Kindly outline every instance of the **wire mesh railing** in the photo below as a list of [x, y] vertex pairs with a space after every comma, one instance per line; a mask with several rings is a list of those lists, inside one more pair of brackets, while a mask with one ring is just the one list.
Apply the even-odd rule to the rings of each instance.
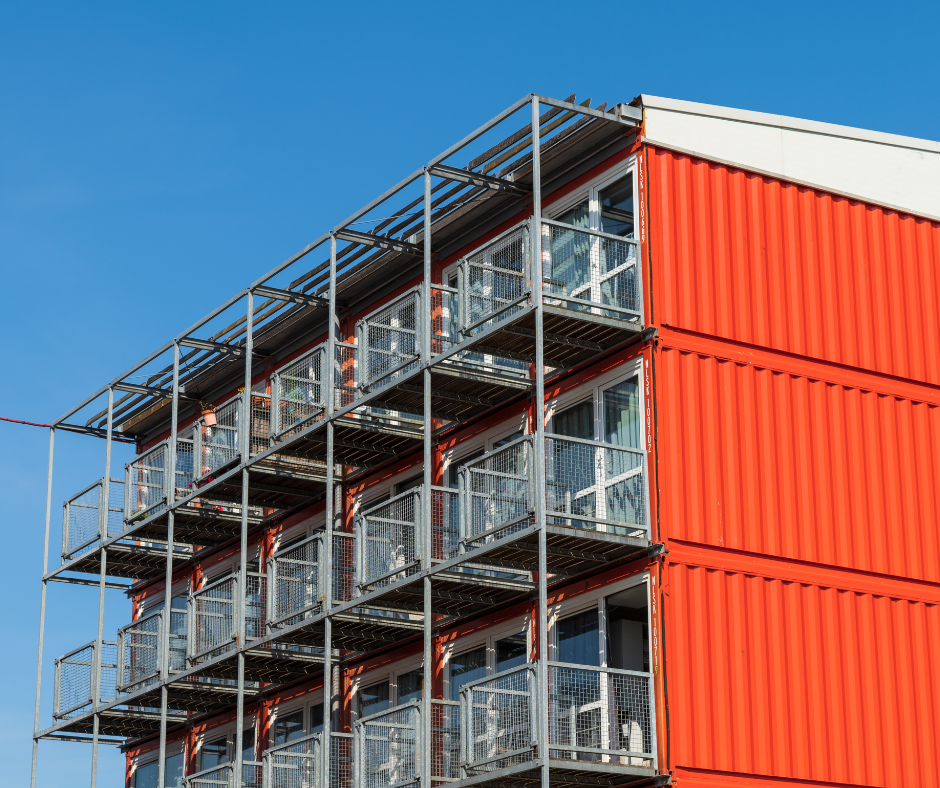
[[654, 746], [655, 724], [653, 675], [649, 673], [550, 662], [548, 704], [551, 758], [609, 763], [630, 766], [653, 768], [655, 764]]
[[389, 500], [360, 512], [356, 519], [356, 541], [359, 552], [359, 569], [360, 589], [364, 592], [373, 588], [388, 585], [416, 572], [420, 566], [421, 536], [419, 523], [422, 515], [421, 499], [423, 490], [416, 488], [400, 494]]
[[232, 463], [240, 457], [239, 424], [242, 417], [243, 397], [239, 394], [214, 409], [216, 424], [208, 425], [203, 417], [197, 420], [193, 427], [194, 454], [196, 459], [194, 478], [199, 480]]
[[641, 449], [555, 435], [545, 435], [546, 512], [548, 523], [629, 536], [643, 537], [649, 533], [646, 462], [646, 453]]
[[117, 669], [117, 643], [106, 641], [102, 642], [100, 673], [95, 677], [96, 656], [98, 645], [96, 640], [55, 659], [55, 674], [53, 708], [53, 717], [58, 720], [71, 718], [92, 710], [97, 704], [112, 700], [116, 697]]
[[274, 420], [271, 433], [274, 438], [286, 436], [309, 425], [325, 413], [326, 401], [326, 344], [321, 344], [280, 368], [271, 377], [271, 385]]
[[459, 298], [459, 336], [468, 336], [509, 318], [527, 304], [531, 291], [529, 257], [529, 244], [530, 223], [526, 222], [510, 229], [463, 259], [458, 266]]
[[[104, 478], [96, 482], [70, 498], [64, 503], [62, 557], [64, 561], [87, 551], [100, 544], [101, 530], [101, 509], [105, 496]], [[105, 528], [106, 538], [118, 535], [124, 530], [123, 506], [124, 502], [124, 480], [111, 478], [107, 497], [108, 501]]]
[[381, 308], [358, 321], [356, 329], [357, 343], [359, 350], [359, 391], [366, 391], [384, 386], [416, 369], [420, 355], [420, 331], [424, 320], [421, 305], [421, 288], [415, 288], [403, 294]]
[[206, 769], [183, 778], [183, 788], [262, 788], [262, 762], [243, 761], [241, 780], [235, 781], [235, 762], [229, 762]]
[[357, 778], [357, 788], [395, 788], [420, 784], [421, 759], [428, 756], [420, 742], [420, 701], [413, 702], [357, 720], [354, 727], [355, 756], [358, 763]]
[[193, 663], [211, 658], [235, 647], [237, 635], [236, 620], [238, 575], [231, 575], [215, 581], [190, 595], [188, 605], [188, 660]]
[[639, 242], [633, 239], [543, 219], [541, 223], [541, 243], [543, 274], [543, 292], [547, 304], [577, 311], [584, 311], [631, 322], [642, 322], [642, 293], [639, 260]]
[[462, 725], [461, 776], [469, 777], [527, 762], [537, 757], [536, 670], [536, 664], [527, 664], [466, 684], [460, 688], [460, 720]]
[[533, 444], [530, 435], [510, 442], [461, 467], [458, 473], [459, 490], [462, 500], [463, 515], [460, 519], [461, 539], [469, 549], [485, 541], [505, 537], [534, 523], [533, 481], [534, 477]]
[[267, 750], [262, 757], [264, 780], [264, 788], [318, 788], [323, 784], [322, 775], [322, 750], [324, 734], [319, 732]]
[[[163, 644], [164, 610], [160, 609], [123, 627], [118, 632], [118, 692], [128, 694], [159, 682]], [[186, 668], [186, 658], [188, 631], [188, 614], [186, 610], [172, 609], [170, 615], [168, 666], [170, 673], [182, 671]]]
[[175, 479], [171, 480], [168, 472], [169, 440], [164, 441], [128, 463], [125, 470], [124, 499], [125, 520], [130, 523], [143, 520], [166, 509], [167, 503], [190, 493], [194, 477], [193, 440], [179, 438], [176, 443]]
[[428, 749], [431, 760], [431, 777], [432, 785], [440, 785], [460, 779], [460, 707], [458, 701], [431, 699], [431, 741]]

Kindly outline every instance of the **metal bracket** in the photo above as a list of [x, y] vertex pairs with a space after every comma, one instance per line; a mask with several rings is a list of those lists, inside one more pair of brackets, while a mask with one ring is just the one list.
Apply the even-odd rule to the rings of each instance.
[[531, 187], [496, 177], [473, 172], [444, 165], [438, 164], [428, 169], [431, 175], [454, 181], [466, 183], [476, 186], [516, 194], [522, 196], [531, 194]]
[[337, 239], [359, 244], [376, 247], [388, 250], [402, 252], [419, 256], [424, 256], [423, 248], [417, 245], [384, 236], [378, 236], [345, 229], [334, 233]]
[[294, 303], [302, 304], [313, 307], [329, 307], [329, 300], [324, 298], [306, 293], [292, 291], [261, 285], [251, 288], [254, 294], [265, 298], [269, 298]]

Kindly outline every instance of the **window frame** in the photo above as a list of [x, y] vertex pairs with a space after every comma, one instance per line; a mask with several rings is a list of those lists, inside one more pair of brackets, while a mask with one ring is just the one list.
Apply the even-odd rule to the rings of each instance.
[[527, 664], [532, 662], [533, 647], [531, 622], [529, 616], [520, 616], [509, 623], [503, 624], [486, 632], [485, 636], [481, 638], [477, 633], [456, 639], [445, 645], [442, 656], [443, 676], [443, 697], [449, 699], [451, 695], [451, 685], [450, 664], [452, 659], [457, 656], [474, 650], [482, 646], [486, 648], [486, 676], [493, 676], [496, 672], [496, 642], [517, 634], [525, 634], [527, 644]]
[[[400, 676], [414, 671], [423, 669], [423, 658], [410, 657], [392, 664], [385, 668], [372, 671], [358, 675], [352, 680], [350, 688], [350, 705], [351, 717], [353, 722], [361, 718], [359, 711], [359, 692], [368, 687], [385, 682], [389, 683], [389, 710], [400, 705], [398, 683]], [[422, 695], [427, 684], [427, 676], [422, 673]]]
[[276, 705], [272, 708], [268, 726], [268, 749], [282, 745], [276, 745], [276, 725], [278, 717], [302, 711], [303, 734], [300, 738], [304, 738], [311, 735], [311, 708], [319, 704], [323, 704], [324, 710], [324, 727], [328, 713], [322, 689], [305, 694], [301, 698]]

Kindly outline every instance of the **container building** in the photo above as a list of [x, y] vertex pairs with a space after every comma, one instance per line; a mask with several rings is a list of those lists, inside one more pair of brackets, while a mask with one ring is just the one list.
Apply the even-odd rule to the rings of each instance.
[[[100, 747], [116, 746], [126, 755], [126, 788], [339, 788], [660, 786], [910, 786], [940, 781], [940, 143], [649, 96], [610, 106], [530, 95], [515, 103], [69, 410], [50, 432], [33, 773], [57, 740], [89, 742], [93, 787]], [[98, 590], [97, 622], [68, 654], [42, 654], [48, 589], [59, 582]], [[100, 463], [64, 502], [61, 556], [51, 557], [54, 445], [74, 432], [103, 437]], [[56, 660], [51, 719], [40, 701], [43, 659]], [[106, 632], [105, 606], [123, 622]]]

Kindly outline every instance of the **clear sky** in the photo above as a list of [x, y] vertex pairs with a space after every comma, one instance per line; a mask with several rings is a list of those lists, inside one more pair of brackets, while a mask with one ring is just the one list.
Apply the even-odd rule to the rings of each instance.
[[[247, 2], [22, 3], [0, 2], [0, 361], [0, 415], [46, 423], [526, 92], [617, 103], [645, 93], [788, 115], [932, 139], [940, 138], [939, 2], [638, 3], [612, 2], [337, 3]], [[48, 431], [0, 422], [0, 480], [6, 571], [0, 704], [0, 755], [4, 785], [28, 785], [33, 709]], [[97, 590], [51, 585], [41, 726], [50, 725], [53, 658], [95, 638]], [[102, 440], [65, 435], [58, 441], [53, 503], [52, 562], [57, 563], [61, 501], [103, 474]], [[84, 785], [90, 770], [90, 746], [43, 743], [38, 786]], [[123, 758], [107, 747], [101, 757], [99, 786], [120, 785]], [[130, 619], [127, 602], [111, 591], [105, 638]], [[120, 476], [127, 454], [118, 452], [113, 467]]]

